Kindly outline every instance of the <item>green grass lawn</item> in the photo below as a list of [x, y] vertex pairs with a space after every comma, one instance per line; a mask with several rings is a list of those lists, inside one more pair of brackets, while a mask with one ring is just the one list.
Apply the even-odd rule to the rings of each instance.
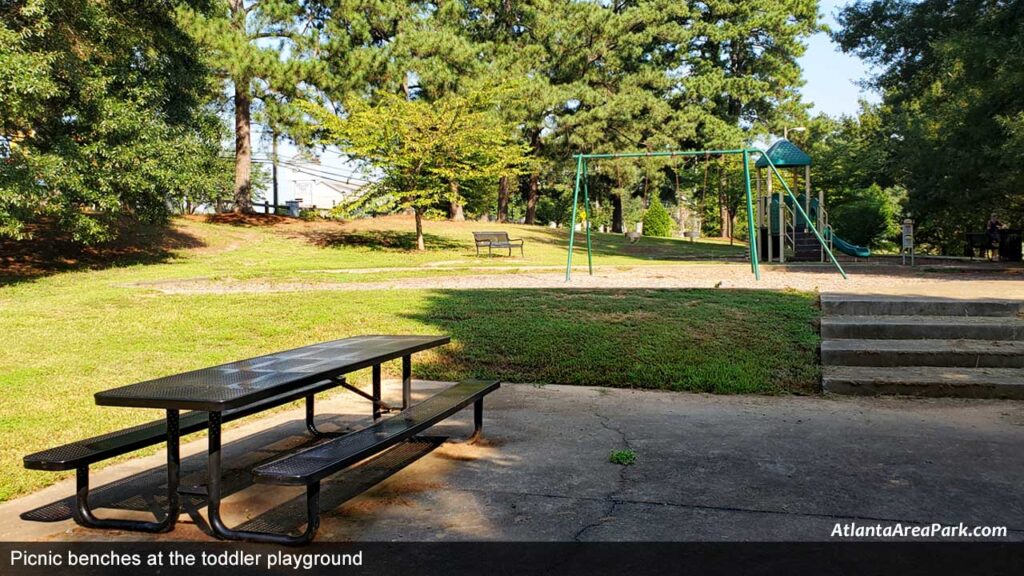
[[[416, 245], [412, 217], [396, 216], [348, 222], [304, 222], [287, 218], [273, 226], [212, 224], [203, 218], [177, 219], [168, 230], [144, 230], [141, 239], [148, 249], [140, 253], [117, 254], [120, 265], [107, 270], [109, 281], [131, 282], [199, 278], [257, 279], [273, 282], [365, 281], [406, 276], [450, 275], [491, 268], [495, 272], [523, 267], [544, 266], [565, 267], [567, 254], [568, 230], [532, 226], [474, 222], [424, 222], [427, 251], [411, 250]], [[681, 239], [645, 238], [632, 245], [622, 235], [593, 233], [592, 243], [595, 265], [631, 266], [695, 260], [743, 258], [746, 249], [742, 245], [730, 246], [728, 240], [708, 239], [696, 242]], [[503, 255], [476, 257], [472, 231], [505, 230], [511, 237], [525, 239], [525, 257]], [[587, 264], [584, 234], [577, 234], [574, 264], [581, 267]], [[0, 282], [23, 280], [3, 271], [4, 258], [0, 255]], [[55, 257], [57, 269], [75, 270], [75, 263], [64, 263]], [[175, 266], [132, 266], [137, 263], [173, 262]], [[84, 257], [80, 267], [88, 267], [92, 264]]]
[[[314, 268], [409, 266], [411, 262], [450, 256], [408, 254], [394, 249], [359, 247], [318, 247], [279, 231], [243, 229], [190, 222], [186, 226], [203, 234], [202, 245], [183, 250], [161, 263], [61, 273], [0, 287], [0, 387], [0, 500], [6, 500], [57, 480], [58, 474], [24, 471], [20, 457], [36, 450], [156, 418], [157, 412], [94, 406], [93, 392], [141, 380], [349, 335], [373, 333], [443, 333], [453, 336], [451, 346], [417, 356], [413, 369], [417, 378], [455, 380], [470, 376], [497, 377], [510, 382], [553, 383], [735, 393], [805, 392], [817, 389], [816, 303], [812, 294], [759, 291], [693, 290], [468, 290], [323, 291], [193, 295], [165, 295], [130, 285], [139, 281], [196, 276], [281, 279]], [[556, 247], [538, 248], [536, 259], [558, 259]], [[606, 259], [630, 260], [629, 256], [611, 254]], [[450, 249], [462, 259], [466, 247]], [[387, 366], [385, 372], [395, 376], [396, 366]]]

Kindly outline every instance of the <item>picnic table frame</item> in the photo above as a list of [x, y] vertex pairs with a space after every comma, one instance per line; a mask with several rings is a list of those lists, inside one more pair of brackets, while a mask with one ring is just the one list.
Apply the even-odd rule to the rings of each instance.
[[[252, 403], [326, 381], [316, 392], [342, 387], [371, 401], [374, 421], [380, 418], [382, 409], [392, 409], [381, 398], [381, 363], [402, 358], [402, 410], [411, 405], [411, 354], [448, 344], [451, 338], [446, 336], [371, 335], [335, 340], [130, 385], [97, 393], [95, 398], [97, 405], [164, 409], [167, 423], [167, 513], [163, 519], [154, 522], [133, 520], [96, 518], [88, 504], [88, 474], [78, 474], [75, 517], [78, 523], [88, 527], [151, 532], [162, 532], [172, 530], [180, 514], [180, 410], [204, 411], [208, 413], [208, 476], [206, 489], [208, 520], [212, 532], [219, 538], [238, 539], [246, 534], [227, 528], [220, 515], [221, 493], [221, 433], [224, 411], [243, 407]], [[368, 394], [348, 384], [342, 376], [368, 367], [372, 369], [372, 393]], [[315, 425], [313, 393], [306, 396], [306, 428], [312, 435], [325, 436]], [[318, 495], [314, 490], [307, 499], [307, 508], [318, 508]], [[281, 534], [280, 543], [289, 543], [291, 538]], [[201, 489], [183, 492], [203, 494]]]

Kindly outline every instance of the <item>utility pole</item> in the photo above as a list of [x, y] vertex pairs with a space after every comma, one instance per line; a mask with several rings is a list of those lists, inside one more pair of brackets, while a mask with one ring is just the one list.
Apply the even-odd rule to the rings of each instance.
[[[272, 149], [271, 153], [272, 177], [273, 214], [276, 214], [277, 207], [279, 203], [278, 190], [278, 141], [279, 135], [277, 129], [272, 127]], [[271, 212], [268, 208], [267, 213]]]

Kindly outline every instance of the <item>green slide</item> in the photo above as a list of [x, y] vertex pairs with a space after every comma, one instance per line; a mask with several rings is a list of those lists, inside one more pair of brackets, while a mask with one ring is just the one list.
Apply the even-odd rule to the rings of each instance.
[[860, 258], [867, 258], [871, 256], [871, 251], [866, 247], [855, 245], [850, 243], [831, 233], [831, 228], [826, 228], [824, 236], [826, 240], [831, 240], [833, 247], [848, 255]]

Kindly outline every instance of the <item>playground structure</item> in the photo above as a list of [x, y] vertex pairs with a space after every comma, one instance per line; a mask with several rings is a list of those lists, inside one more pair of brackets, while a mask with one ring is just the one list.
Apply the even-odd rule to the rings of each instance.
[[[775, 182], [781, 185], [776, 201], [781, 202], [775, 213], [782, 225], [773, 228], [785, 230], [787, 212], [791, 214], [792, 228], [809, 234], [820, 247], [822, 261], [826, 255], [844, 279], [848, 277], [832, 251], [832, 243], [839, 247], [838, 239], [828, 232], [823, 235], [821, 223], [814, 223], [824, 215], [822, 210], [817, 211], [815, 218], [809, 216], [809, 193], [803, 194], [803, 200], [797, 198], [775, 163], [769, 152], [754, 148], [741, 148], [722, 150], [671, 151], [582, 154], [575, 155], [576, 165], [566, 273], [566, 282], [570, 281], [575, 239], [575, 229], [579, 216], [580, 196], [582, 191], [583, 229], [585, 233], [589, 273], [593, 275], [588, 167], [589, 161], [619, 158], [700, 157], [738, 155], [742, 157], [743, 174], [748, 230], [753, 231], [748, 246], [752, 271], [756, 279], [760, 280], [759, 238], [771, 238], [770, 231], [763, 231], [755, 222], [755, 211], [760, 222], [770, 222], [771, 218], [763, 218], [763, 210], [755, 210], [755, 202], [751, 182], [751, 157], [758, 156], [757, 167], [767, 169], [765, 178], [757, 177], [757, 206], [763, 205], [760, 192], [762, 180], [767, 190], [771, 191]], [[778, 251], [781, 262], [785, 259], [783, 243]], [[808, 156], [804, 174], [809, 175], [810, 160]], [[805, 177], [808, 192], [809, 192], [809, 177]], [[782, 240], [788, 240], [789, 236], [783, 233]], [[795, 231], [791, 236], [795, 242], [797, 236]], [[815, 204], [821, 205], [820, 198]], [[776, 149], [777, 143], [769, 151]]]
[[[793, 261], [825, 261], [825, 244], [820, 242], [810, 231], [812, 221], [828, 243], [828, 247], [858, 258], [868, 258], [872, 254], [868, 248], [852, 244], [835, 235], [825, 208], [823, 191], [819, 189], [817, 197], [812, 197], [811, 172], [812, 159], [790, 141], [783, 139], [773, 144], [756, 162], [756, 216], [759, 242], [758, 246], [762, 261], [784, 263], [787, 258], [787, 247], [792, 253], [789, 259]], [[793, 187], [798, 188], [800, 172], [803, 173], [803, 193], [795, 198], [781, 190], [774, 191], [772, 174], [765, 178], [764, 172], [771, 166], [775, 169], [789, 169], [793, 175]], [[797, 211], [794, 204], [799, 204], [803, 211]]]

